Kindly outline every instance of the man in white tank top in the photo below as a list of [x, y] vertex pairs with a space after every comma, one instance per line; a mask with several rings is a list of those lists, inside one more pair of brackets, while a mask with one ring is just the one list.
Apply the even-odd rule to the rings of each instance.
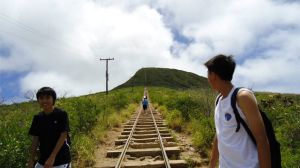
[[205, 63], [204, 65], [208, 68], [207, 77], [212, 89], [217, 90], [222, 95], [215, 109], [215, 119], [216, 133], [213, 144], [211, 159], [209, 168], [215, 168], [219, 160], [219, 168], [271, 168], [271, 159], [268, 139], [265, 130], [263, 122], [257, 106], [257, 102], [252, 92], [246, 89], [240, 89], [237, 96], [236, 106], [240, 115], [246, 122], [250, 128], [257, 142], [257, 148], [254, 144], [242, 125], [239, 131], [236, 133], [237, 123], [231, 105], [231, 95], [236, 87], [231, 82], [234, 71], [236, 66], [233, 56], [217, 55]]

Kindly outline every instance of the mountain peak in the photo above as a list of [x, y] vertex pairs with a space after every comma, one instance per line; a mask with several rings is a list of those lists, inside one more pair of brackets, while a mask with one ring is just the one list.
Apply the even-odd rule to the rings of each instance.
[[117, 89], [135, 86], [154, 86], [171, 88], [176, 89], [202, 88], [210, 88], [210, 86], [207, 80], [207, 78], [197, 75], [193, 73], [175, 69], [163, 68], [143, 68], [134, 73], [136, 74], [123, 84], [113, 89]]

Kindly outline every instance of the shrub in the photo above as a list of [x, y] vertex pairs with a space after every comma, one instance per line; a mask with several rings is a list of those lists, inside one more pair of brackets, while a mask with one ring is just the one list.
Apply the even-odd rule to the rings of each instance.
[[91, 130], [97, 121], [97, 117], [100, 112], [100, 110], [95, 109], [95, 104], [91, 101], [87, 99], [82, 98], [78, 98], [78, 99], [73, 100], [72, 105], [77, 116], [76, 118], [77, 120], [78, 121], [74, 121], [78, 123], [77, 130], [74, 131], [77, 131], [82, 132], [86, 132], [89, 130]]
[[128, 109], [124, 109], [122, 110], [121, 111], [121, 116], [122, 122], [125, 122], [131, 115], [130, 111], [126, 110]]
[[154, 109], [156, 109], [160, 106], [159, 105], [158, 103], [154, 103], [153, 105]]
[[182, 129], [183, 121], [182, 117], [181, 112], [177, 110], [172, 110], [174, 111], [170, 111], [167, 115], [166, 117], [167, 121], [167, 124], [169, 127], [178, 131], [181, 131]]
[[129, 108], [127, 110], [131, 113], [129, 114], [133, 114], [136, 110], [137, 106], [137, 104], [131, 104], [127, 107]]
[[72, 142], [72, 149], [71, 151], [73, 156], [76, 156], [71, 158], [73, 159], [73, 163], [74, 161], [78, 167], [83, 167], [92, 166], [95, 162], [95, 158], [94, 153], [96, 144], [95, 143], [89, 136], [80, 134], [77, 134], [73, 137]]
[[[106, 127], [107, 126], [102, 123], [104, 122], [97, 122], [97, 123], [94, 128], [91, 132], [91, 134], [90, 134], [92, 139], [95, 140], [96, 143], [98, 144], [101, 139], [103, 139], [104, 135], [105, 137], [106, 131], [105, 133]], [[98, 121], [101, 121], [102, 117], [100, 116], [98, 116]]]
[[163, 118], [165, 118], [167, 116], [168, 112], [167, 108], [164, 106], [160, 106], [159, 105], [158, 110]]
[[121, 116], [120, 116], [117, 114], [111, 114], [108, 118], [107, 128], [111, 129], [112, 128], [116, 127], [120, 127], [122, 123], [122, 119]]
[[108, 97], [109, 107], [112, 107], [118, 110], [119, 110], [126, 107], [127, 104], [128, 106], [129, 102], [128, 98], [125, 93], [121, 92], [120, 93], [110, 94]]
[[200, 149], [201, 152], [200, 153], [202, 157], [207, 157], [209, 154], [209, 152], [212, 148], [212, 144], [215, 134], [215, 127], [213, 118], [209, 118], [203, 117], [202, 119], [198, 120], [195, 119], [191, 122], [190, 122], [188, 127], [191, 129], [192, 135], [193, 144]]
[[[24, 163], [27, 163], [30, 150], [31, 142], [32, 138], [33, 137], [28, 134], [28, 129], [29, 129], [28, 125], [26, 126], [22, 126], [17, 122], [12, 121], [14, 122], [5, 123], [4, 125], [0, 124], [1, 128], [0, 131], [0, 165], [2, 165], [6, 167], [24, 167]], [[18, 162], [15, 161], [18, 160]]]

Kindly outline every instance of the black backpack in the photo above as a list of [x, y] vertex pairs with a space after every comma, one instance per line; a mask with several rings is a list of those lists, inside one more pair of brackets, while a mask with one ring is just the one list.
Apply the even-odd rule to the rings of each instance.
[[[270, 147], [271, 159], [272, 168], [281, 168], [281, 162], [280, 145], [278, 141], [276, 140], [274, 130], [272, 124], [265, 113], [258, 107], [263, 120], [269, 142]], [[236, 88], [233, 93], [231, 99], [231, 105], [236, 118], [237, 123], [237, 127], [236, 132], [238, 132], [240, 128], [240, 124], [241, 122], [250, 137], [255, 145], [256, 147], [256, 141], [251, 131], [245, 122], [241, 117], [238, 112], [237, 107], [236, 109], [237, 94], [240, 88]], [[216, 104], [217, 105], [219, 101], [219, 100], [222, 95], [221, 94], [217, 97]]]

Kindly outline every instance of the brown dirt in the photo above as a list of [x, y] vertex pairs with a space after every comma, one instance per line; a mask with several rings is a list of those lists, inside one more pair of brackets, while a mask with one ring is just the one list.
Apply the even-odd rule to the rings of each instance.
[[112, 165], [116, 165], [118, 158], [106, 158], [106, 154], [108, 150], [111, 150], [115, 148], [115, 141], [120, 134], [121, 136], [122, 129], [123, 131], [123, 126], [119, 128], [114, 128], [113, 130], [107, 131], [105, 138], [102, 143], [97, 146], [97, 150], [95, 151], [96, 161], [94, 167], [103, 167]]

